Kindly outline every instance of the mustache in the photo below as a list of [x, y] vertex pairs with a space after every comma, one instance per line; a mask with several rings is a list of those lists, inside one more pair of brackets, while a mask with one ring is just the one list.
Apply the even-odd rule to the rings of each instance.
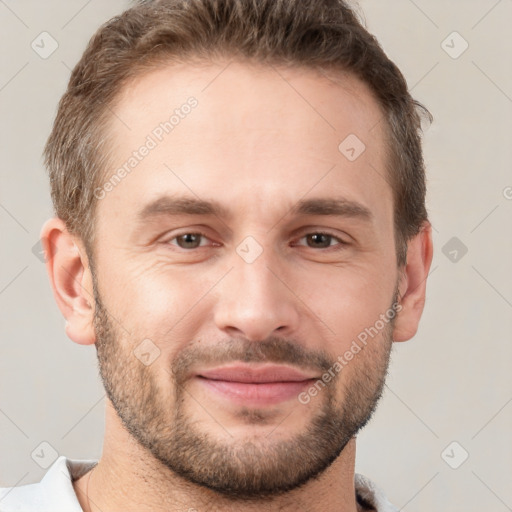
[[250, 363], [265, 363], [286, 364], [317, 373], [323, 373], [329, 369], [335, 361], [323, 350], [306, 349], [299, 342], [275, 337], [270, 337], [263, 341], [251, 341], [244, 338], [233, 338], [208, 346], [202, 346], [195, 344], [184, 349], [175, 356], [171, 367], [171, 371], [178, 383], [183, 382], [193, 374], [195, 370], [204, 367], [219, 366], [237, 362]]

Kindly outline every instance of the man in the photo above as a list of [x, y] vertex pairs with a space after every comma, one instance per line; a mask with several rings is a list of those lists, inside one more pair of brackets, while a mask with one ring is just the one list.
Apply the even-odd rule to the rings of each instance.
[[66, 334], [76, 343], [96, 346], [100, 373], [107, 395], [105, 440], [100, 461], [77, 461], [59, 457], [40, 483], [1, 491], [0, 510], [75, 511], [335, 511], [396, 510], [372, 481], [354, 473], [356, 436], [374, 412], [385, 382], [392, 343], [410, 339], [416, 332], [425, 301], [426, 280], [432, 259], [431, 229], [425, 207], [425, 182], [420, 137], [420, 106], [409, 95], [404, 78], [347, 6], [339, 0], [162, 0], [136, 5], [98, 30], [72, 74], [45, 151], [56, 215], [42, 226], [47, 268], [57, 303], [66, 320]]

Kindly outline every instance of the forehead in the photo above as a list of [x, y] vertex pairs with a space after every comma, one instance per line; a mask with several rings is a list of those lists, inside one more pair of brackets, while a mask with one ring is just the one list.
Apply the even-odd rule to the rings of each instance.
[[367, 86], [349, 74], [329, 74], [329, 78], [309, 69], [269, 66], [226, 61], [216, 63], [188, 64], [170, 64], [143, 75], [124, 87], [113, 106], [108, 129], [112, 140], [112, 166], [106, 171], [105, 182], [111, 181], [107, 200], [102, 202], [101, 209], [107, 204], [120, 212], [132, 205], [146, 203], [165, 192], [216, 198], [219, 203], [247, 208], [247, 197], [254, 203], [289, 203], [311, 192], [328, 192], [356, 199], [388, 214], [392, 197], [385, 176], [385, 153], [383, 113]]

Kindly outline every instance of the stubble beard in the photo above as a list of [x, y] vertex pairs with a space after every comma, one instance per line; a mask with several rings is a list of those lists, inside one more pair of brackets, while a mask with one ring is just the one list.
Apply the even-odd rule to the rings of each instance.
[[[276, 497], [300, 487], [326, 470], [341, 453], [347, 444], [370, 420], [381, 397], [389, 365], [394, 321], [389, 322], [382, 332], [382, 337], [371, 340], [362, 351], [363, 356], [356, 354], [352, 363], [359, 365], [349, 382], [342, 380], [343, 370], [306, 405], [297, 402], [294, 408], [304, 408], [304, 414], [310, 414], [311, 407], [319, 408], [304, 431], [291, 437], [286, 435], [286, 417], [266, 436], [241, 440], [227, 435], [222, 440], [196, 427], [194, 420], [187, 411], [187, 406], [197, 403], [187, 389], [186, 373], [192, 361], [213, 361], [213, 354], [225, 361], [270, 362], [295, 364], [317, 362], [317, 369], [324, 371], [334, 363], [323, 353], [305, 353], [294, 343], [278, 338], [270, 338], [263, 342], [248, 342], [244, 340], [231, 340], [211, 353], [184, 350], [174, 358], [169, 373], [172, 391], [164, 395], [153, 370], [156, 366], [145, 366], [132, 353], [138, 343], [127, 338], [115, 325], [99, 297], [95, 283], [96, 310], [94, 319], [99, 372], [109, 399], [128, 433], [158, 461], [180, 478], [216, 492], [233, 501], [259, 501]], [[264, 409], [244, 408], [239, 412], [245, 422], [264, 423], [269, 413]], [[207, 411], [209, 404], [199, 404]]]

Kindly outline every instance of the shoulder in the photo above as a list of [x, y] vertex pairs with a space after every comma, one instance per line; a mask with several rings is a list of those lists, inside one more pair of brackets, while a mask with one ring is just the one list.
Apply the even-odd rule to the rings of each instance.
[[91, 460], [72, 460], [61, 455], [48, 470], [41, 481], [36, 483], [17, 486], [0, 488], [0, 512], [82, 512], [71, 482], [78, 478], [94, 466], [97, 461]]
[[389, 502], [382, 489], [379, 487], [372, 481], [368, 478], [360, 474], [356, 473], [355, 476], [355, 487], [356, 493], [360, 506], [365, 510], [379, 512], [398, 512], [398, 508], [397, 508]]

